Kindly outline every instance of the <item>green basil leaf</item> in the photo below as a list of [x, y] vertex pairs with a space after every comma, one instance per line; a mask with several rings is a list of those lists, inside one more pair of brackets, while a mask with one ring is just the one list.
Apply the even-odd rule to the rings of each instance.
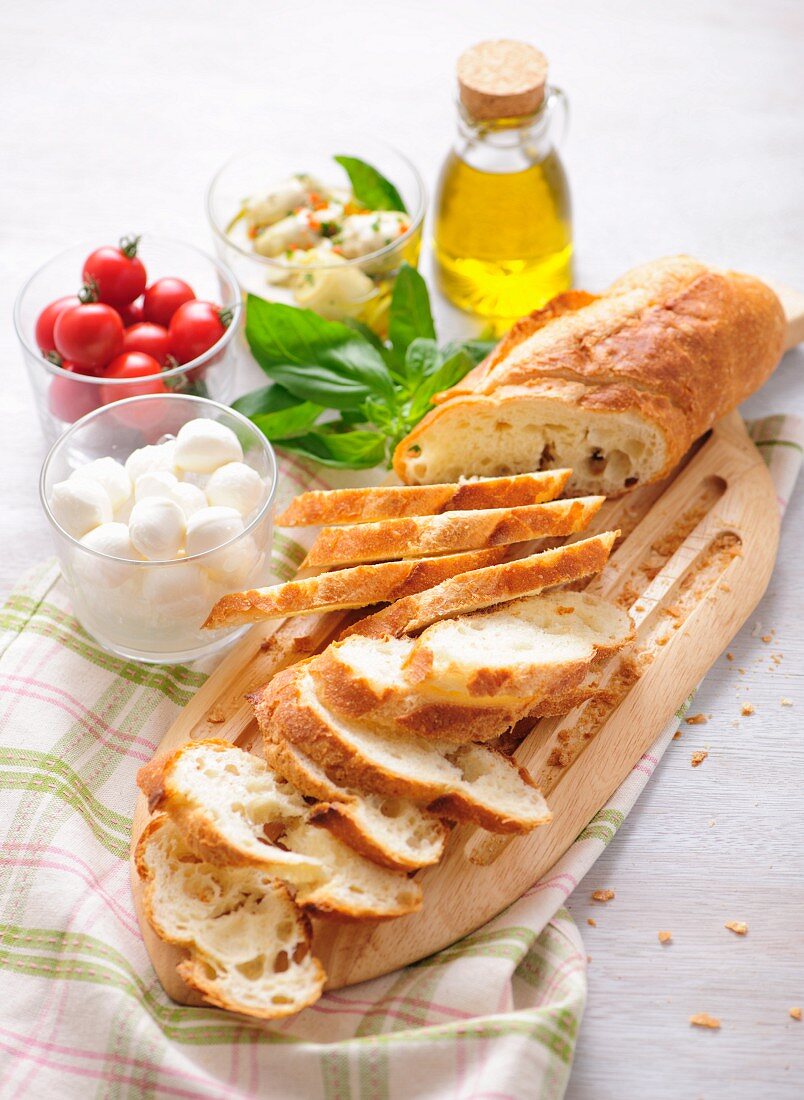
[[481, 362], [496, 348], [498, 341], [476, 339], [478, 340], [453, 341], [444, 346], [442, 349], [446, 358], [460, 350], [466, 351], [475, 366]]
[[270, 384], [241, 396], [230, 404], [232, 408], [249, 418], [259, 414], [274, 413], [298, 405], [301, 401], [278, 384]]
[[356, 407], [369, 395], [379, 396], [393, 405], [397, 401], [394, 383], [382, 356], [360, 333], [342, 323], [325, 320], [312, 311], [274, 302], [268, 302], [254, 295], [248, 295], [246, 336], [253, 354], [265, 373], [300, 399], [339, 409]]
[[439, 392], [450, 387], [463, 378], [473, 366], [472, 360], [464, 350], [458, 350], [433, 373], [422, 381], [415, 394], [410, 404], [408, 415], [412, 427], [423, 417], [430, 407], [432, 397]]
[[326, 466], [355, 469], [364, 469], [373, 467], [384, 461], [386, 456], [386, 439], [382, 433], [366, 430], [355, 430], [339, 433], [326, 431], [322, 429], [281, 444], [284, 449], [311, 459]]
[[405, 355], [405, 374], [409, 389], [414, 393], [423, 379], [434, 373], [442, 365], [444, 358], [434, 339], [426, 338], [417, 338], [408, 345]]
[[385, 210], [406, 212], [406, 207], [396, 187], [376, 169], [358, 158], [338, 154], [334, 159], [347, 172], [355, 199], [373, 211]]
[[322, 406], [308, 402], [301, 402], [287, 409], [270, 413], [256, 415], [251, 418], [256, 427], [271, 441], [276, 442], [302, 435], [308, 431], [318, 419], [324, 410]]
[[389, 336], [392, 347], [399, 362], [404, 362], [406, 352], [409, 345], [417, 338], [435, 339], [436, 335], [426, 282], [418, 271], [407, 263], [403, 263], [397, 275], [394, 285], [390, 309]]

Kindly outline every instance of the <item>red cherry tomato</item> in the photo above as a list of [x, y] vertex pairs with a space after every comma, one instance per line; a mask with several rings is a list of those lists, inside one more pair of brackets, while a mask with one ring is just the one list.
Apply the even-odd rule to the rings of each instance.
[[144, 319], [142, 299], [138, 299], [133, 302], [123, 306], [116, 307], [125, 328], [131, 327], [136, 324], [142, 323]]
[[53, 333], [54, 324], [59, 315], [67, 308], [79, 305], [81, 300], [76, 296], [67, 296], [51, 302], [40, 314], [35, 324], [35, 340], [40, 350], [46, 354], [56, 351]]
[[167, 327], [178, 308], [185, 303], [195, 299], [195, 294], [191, 287], [181, 279], [170, 277], [166, 277], [157, 280], [146, 289], [144, 297], [144, 320]]
[[[51, 381], [48, 396], [49, 409], [55, 418], [68, 423], [73, 423], [99, 406], [100, 402], [99, 388], [96, 384], [84, 383], [60, 376], [54, 376]], [[83, 373], [77, 365], [65, 360], [61, 365], [62, 369], [74, 373]]]
[[122, 239], [118, 248], [107, 246], [98, 249], [91, 253], [84, 263], [83, 272], [84, 282], [95, 289], [99, 301], [118, 307], [131, 303], [144, 292], [147, 281], [147, 274], [144, 266], [136, 254], [139, 237]]
[[[151, 355], [136, 351], [122, 353], [112, 362], [104, 373], [106, 379], [133, 379], [129, 385], [113, 385], [109, 384], [100, 386], [101, 402], [106, 405], [132, 397], [150, 394], [161, 394], [170, 392], [161, 377], [161, 366]], [[117, 409], [117, 420], [128, 426], [146, 430], [162, 415], [146, 405]]]
[[57, 317], [54, 327], [54, 338], [56, 349], [65, 360], [73, 361], [90, 370], [100, 369], [110, 362], [121, 350], [123, 339], [123, 325], [118, 313], [108, 304], [90, 302], [66, 309]]
[[211, 303], [195, 300], [181, 305], [172, 318], [169, 327], [171, 354], [182, 364], [190, 362], [214, 346], [223, 336], [231, 320], [230, 313]]
[[145, 322], [128, 327], [124, 334], [122, 348], [123, 352], [143, 352], [153, 357], [161, 366], [165, 366], [170, 353], [169, 334], [167, 329], [159, 325]]

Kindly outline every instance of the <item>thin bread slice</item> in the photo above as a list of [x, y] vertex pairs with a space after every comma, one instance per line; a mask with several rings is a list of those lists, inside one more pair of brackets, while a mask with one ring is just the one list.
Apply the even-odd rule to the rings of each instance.
[[150, 820], [136, 848], [136, 868], [144, 884], [143, 906], [147, 919], [160, 938], [190, 952], [177, 968], [180, 976], [212, 1005], [264, 1019], [276, 1019], [296, 1013], [319, 999], [327, 975], [311, 951], [311, 926], [308, 918], [298, 910], [286, 888], [264, 870], [251, 866], [221, 867], [202, 860], [189, 849], [175, 825], [164, 814]]
[[473, 479], [450, 484], [419, 486], [384, 486], [311, 491], [298, 495], [274, 521], [280, 526], [336, 525], [435, 514], [447, 511], [517, 507], [546, 502], [558, 497], [569, 479], [572, 470], [564, 469], [512, 476]]
[[412, 517], [337, 527], [323, 527], [304, 562], [306, 567], [326, 567], [422, 556], [429, 556], [510, 544], [545, 537], [566, 536], [583, 529], [606, 500], [601, 495], [511, 508], [501, 508], [478, 511], [452, 511], [433, 516]]
[[[432, 624], [414, 641], [403, 672], [408, 683], [424, 696], [444, 700], [494, 700], [503, 705], [516, 705], [517, 700], [531, 699], [534, 703], [550, 694], [563, 692], [580, 683], [594, 660], [616, 652], [633, 639], [633, 625], [627, 612], [593, 594], [560, 590], [532, 596], [500, 606]], [[361, 637], [356, 635], [340, 644], [341, 648]], [[365, 643], [384, 644], [374, 639], [363, 639]]]
[[[223, 740], [191, 742], [178, 750], [165, 762], [162, 805], [192, 850], [211, 863], [230, 866], [255, 865], [296, 887], [295, 903], [322, 915], [331, 915], [346, 919], [385, 919], [413, 911], [421, 905], [421, 888], [406, 877], [370, 861], [329, 833], [318, 838], [319, 828], [310, 822], [309, 808], [301, 795], [287, 781], [276, 777], [265, 762]], [[305, 867], [300, 876], [296, 867], [283, 864], [276, 855], [285, 850]], [[283, 803], [290, 808], [283, 813]]]
[[350, 847], [375, 862], [393, 869], [410, 871], [438, 863], [443, 853], [449, 833], [448, 824], [407, 799], [359, 792], [340, 786], [329, 779], [324, 770], [295, 746], [281, 737], [273, 737], [267, 729], [263, 741], [264, 755], [274, 771], [288, 779], [305, 795], [319, 800], [318, 804], [311, 807], [310, 820], [328, 830]]
[[358, 622], [344, 632], [343, 637], [356, 633], [372, 637], [395, 636], [416, 633], [434, 622], [541, 592], [545, 589], [573, 582], [599, 572], [604, 568], [619, 531], [610, 531], [510, 562], [477, 570], [451, 578], [432, 588], [399, 601]]
[[347, 610], [398, 600], [431, 587], [457, 574], [499, 563], [505, 556], [507, 547], [502, 546], [432, 558], [423, 558], [358, 566], [321, 574], [307, 579], [225, 595], [212, 607], [203, 629], [214, 629], [323, 610]]
[[[354, 635], [331, 645], [309, 664], [310, 673], [315, 681], [317, 694], [321, 702], [340, 717], [365, 721], [382, 730], [399, 734], [412, 734], [432, 740], [458, 743], [493, 740], [528, 712], [530, 701], [526, 696], [500, 703], [492, 699], [474, 700], [466, 694], [453, 693], [450, 698], [426, 696], [418, 690], [415, 679], [408, 676], [408, 667], [415, 655], [414, 640], [407, 638], [377, 638]], [[580, 668], [575, 683], [582, 678], [585, 668]], [[569, 683], [561, 682], [562, 689], [569, 687]]]
[[329, 777], [340, 785], [425, 802], [431, 811], [456, 820], [470, 820], [494, 832], [526, 832], [550, 820], [550, 812], [530, 777], [507, 758], [481, 745], [441, 745], [412, 736], [401, 739], [337, 717], [321, 704], [306, 664], [281, 672], [266, 689], [252, 697], [258, 722], [264, 735], [284, 737], [320, 765]]

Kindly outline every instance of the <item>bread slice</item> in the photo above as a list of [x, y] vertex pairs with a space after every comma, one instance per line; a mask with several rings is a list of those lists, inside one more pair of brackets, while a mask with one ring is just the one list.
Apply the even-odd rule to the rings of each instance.
[[225, 595], [215, 604], [203, 625], [203, 629], [216, 629], [287, 616], [305, 614], [323, 610], [347, 610], [398, 600], [431, 587], [454, 575], [499, 563], [504, 559], [507, 548], [502, 546], [430, 558], [420, 558], [377, 564], [362, 565], [321, 574], [307, 579]]
[[[286, 780], [276, 777], [266, 762], [220, 739], [187, 743], [164, 763], [161, 804], [192, 850], [211, 863], [225, 865], [255, 865], [296, 887], [296, 904], [319, 913], [349, 919], [384, 919], [413, 911], [421, 905], [421, 888], [405, 876], [371, 862], [329, 833], [311, 823], [309, 808], [301, 794]], [[279, 858], [286, 848], [292, 864]]]
[[311, 923], [297, 908], [285, 887], [264, 870], [253, 866], [224, 867], [206, 862], [189, 849], [175, 825], [164, 814], [150, 820], [136, 848], [136, 868], [144, 884], [143, 906], [147, 919], [161, 939], [189, 951], [189, 957], [178, 965], [179, 975], [212, 1005], [264, 1019], [276, 1019], [296, 1013], [320, 998], [326, 976], [319, 961], [311, 953]]
[[572, 582], [599, 572], [603, 569], [619, 532], [609, 531], [594, 536], [510, 562], [477, 570], [449, 579], [430, 589], [399, 601], [360, 621], [344, 632], [344, 637], [355, 633], [376, 637], [412, 634], [439, 620], [474, 611], [520, 597], [534, 595], [548, 588]]
[[282, 736], [321, 766], [329, 777], [341, 785], [426, 803], [431, 811], [454, 820], [471, 820], [494, 832], [526, 832], [550, 820], [550, 812], [530, 777], [507, 758], [481, 745], [443, 745], [412, 736], [401, 739], [337, 717], [320, 703], [307, 664], [285, 670], [252, 699], [260, 728], [269, 738]]
[[[415, 641], [405, 665], [404, 677], [420, 694], [443, 700], [478, 701], [493, 700], [503, 705], [515, 706], [517, 701], [530, 700], [532, 705], [551, 694], [559, 694], [580, 683], [593, 661], [618, 651], [633, 638], [633, 625], [627, 612], [588, 592], [559, 591], [533, 596], [490, 609], [432, 624]], [[373, 639], [362, 639], [367, 643], [382, 644]]]
[[478, 511], [453, 511], [434, 516], [412, 517], [337, 527], [323, 527], [303, 564], [309, 567], [325, 567], [442, 554], [529, 541], [536, 538], [568, 535], [583, 529], [601, 506], [605, 497], [593, 496], [514, 508], [501, 508]]
[[385, 486], [312, 491], [298, 495], [274, 521], [280, 526], [302, 526], [357, 523], [470, 509], [509, 508], [546, 502], [558, 497], [569, 479], [571, 469], [513, 476], [465, 480], [450, 484], [419, 486]]
[[[332, 645], [308, 664], [318, 697], [324, 706], [343, 718], [368, 722], [379, 729], [398, 734], [414, 734], [434, 741], [462, 743], [495, 739], [521, 717], [528, 713], [530, 701], [526, 696], [500, 703], [493, 699], [474, 700], [466, 693], [434, 698], [419, 691], [408, 670], [416, 652], [414, 641], [408, 638], [376, 638], [354, 635]], [[582, 679], [585, 668], [579, 671], [575, 681]], [[561, 682], [562, 689], [571, 685]]]
[[437, 863], [443, 854], [449, 832], [447, 824], [408, 799], [360, 792], [340, 786], [329, 779], [324, 770], [294, 745], [266, 730], [263, 739], [264, 756], [274, 771], [288, 779], [304, 794], [318, 800], [318, 804], [310, 808], [310, 820], [328, 830], [350, 847], [375, 862], [393, 869], [410, 871]]

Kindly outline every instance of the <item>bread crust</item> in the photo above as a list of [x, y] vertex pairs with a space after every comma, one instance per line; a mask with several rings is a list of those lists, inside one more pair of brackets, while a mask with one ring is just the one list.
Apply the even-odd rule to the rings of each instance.
[[603, 504], [605, 497], [592, 496], [513, 508], [445, 512], [438, 515], [323, 528], [305, 560], [305, 567], [324, 567], [418, 555], [433, 555], [505, 545], [541, 537], [566, 536], [583, 529]]
[[771, 289], [753, 277], [707, 266], [683, 255], [653, 262], [628, 272], [599, 297], [578, 297], [564, 307], [561, 301], [521, 322], [486, 360], [460, 383], [436, 397], [436, 406], [396, 448], [393, 467], [402, 481], [415, 484], [414, 460], [425, 439], [449, 431], [457, 416], [464, 422], [490, 403], [503, 416], [506, 404], [538, 394], [555, 403], [554, 422], [561, 423], [562, 408], [584, 409], [592, 416], [629, 412], [654, 429], [665, 440], [664, 463], [640, 478], [640, 485], [666, 476], [696, 439], [767, 380], [782, 355], [785, 324], [781, 303]]
[[[389, 858], [387, 850], [371, 842], [371, 838], [358, 825], [349, 803], [341, 802], [321, 803], [313, 808], [310, 817], [312, 823], [326, 829], [348, 846], [366, 858], [392, 870], [414, 871], [438, 863], [443, 853], [443, 844], [440, 849], [435, 849], [431, 858], [412, 860]], [[445, 845], [450, 829], [445, 822], [441, 821], [439, 825]]]
[[610, 531], [504, 564], [473, 571], [448, 580], [426, 591], [399, 601], [360, 621], [342, 633], [341, 638], [354, 633], [372, 637], [399, 637], [407, 633], [413, 633], [439, 620], [537, 593], [547, 588], [572, 582], [600, 572], [605, 565], [619, 532]]
[[203, 625], [203, 629], [214, 629], [324, 610], [342, 610], [360, 608], [401, 599], [433, 586], [456, 574], [502, 562], [507, 548], [500, 546], [431, 558], [417, 558], [400, 561], [358, 566], [269, 587], [227, 594], [214, 605]]
[[424, 486], [383, 486], [354, 489], [316, 490], [298, 495], [274, 522], [279, 526], [299, 526], [347, 524], [443, 513], [443, 511], [523, 506], [550, 501], [560, 495], [572, 472], [567, 469], [520, 475], [478, 479], [464, 482]]

